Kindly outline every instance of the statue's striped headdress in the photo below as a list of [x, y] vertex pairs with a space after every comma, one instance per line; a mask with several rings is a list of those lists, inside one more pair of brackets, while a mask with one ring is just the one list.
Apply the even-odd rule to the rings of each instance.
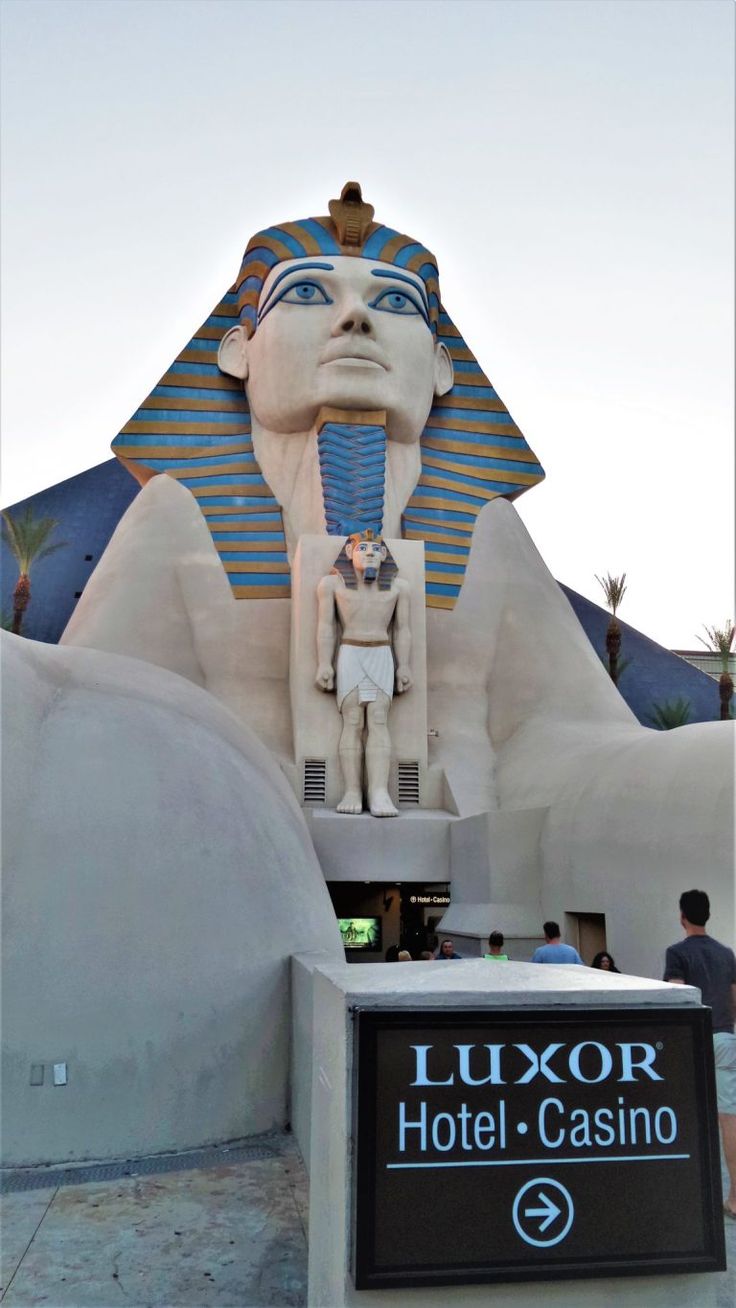
[[347, 183], [340, 200], [330, 202], [330, 217], [283, 223], [256, 234], [248, 244], [238, 278], [112, 444], [113, 451], [141, 482], [162, 471], [183, 482], [199, 502], [236, 598], [289, 597], [290, 573], [280, 509], [254, 458], [248, 403], [241, 383], [218, 370], [217, 349], [227, 329], [241, 322], [252, 335], [262, 284], [277, 262], [313, 255], [348, 255], [384, 262], [420, 275], [428, 293], [431, 329], [447, 347], [454, 362], [455, 382], [449, 394], [435, 399], [421, 438], [422, 465], [419, 482], [404, 512], [404, 536], [426, 542], [426, 602], [431, 607], [453, 608], [463, 580], [476, 516], [485, 503], [499, 495], [514, 498], [543, 478], [543, 470], [441, 303], [435, 257], [414, 239], [372, 221], [373, 209], [362, 201], [357, 183]]
[[386, 551], [386, 556], [381, 565], [379, 574], [378, 585], [379, 590], [390, 590], [398, 571], [398, 567], [393, 555], [380, 534], [370, 529], [350, 534], [344, 542], [341, 551], [335, 560], [331, 571], [341, 576], [344, 583], [350, 589], [358, 589], [352, 559], [348, 559], [347, 550], [348, 541], [352, 540], [354, 545], [361, 539], [381, 541]]

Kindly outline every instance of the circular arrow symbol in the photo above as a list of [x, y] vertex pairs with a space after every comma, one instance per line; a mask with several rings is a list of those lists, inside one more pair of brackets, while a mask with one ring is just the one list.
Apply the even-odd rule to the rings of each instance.
[[562, 1184], [549, 1178], [535, 1178], [524, 1185], [517, 1194], [513, 1204], [512, 1216], [516, 1231], [525, 1242], [536, 1247], [549, 1247], [561, 1242], [570, 1231], [574, 1216], [573, 1198]]

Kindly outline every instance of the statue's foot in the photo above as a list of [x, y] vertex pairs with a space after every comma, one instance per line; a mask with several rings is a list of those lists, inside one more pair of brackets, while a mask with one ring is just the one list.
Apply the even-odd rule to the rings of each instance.
[[392, 802], [386, 789], [378, 789], [369, 793], [369, 805], [371, 814], [376, 817], [383, 817], [398, 816], [398, 811]]
[[347, 814], [360, 814], [363, 810], [363, 804], [362, 795], [360, 791], [348, 789], [337, 807], [337, 812]]

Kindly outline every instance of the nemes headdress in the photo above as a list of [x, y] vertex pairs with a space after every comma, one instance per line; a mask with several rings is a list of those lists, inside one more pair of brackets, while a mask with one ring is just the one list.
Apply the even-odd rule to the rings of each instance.
[[333, 564], [332, 572], [339, 574], [349, 589], [357, 589], [357, 584], [353, 564], [347, 553], [347, 546], [351, 541], [354, 548], [362, 541], [372, 541], [383, 545], [386, 552], [386, 556], [381, 565], [378, 584], [379, 590], [389, 590], [398, 571], [398, 567], [392, 554], [381, 535], [376, 533], [371, 528], [361, 531], [351, 533], [347, 538], [340, 553]]
[[216, 351], [228, 329], [240, 323], [251, 336], [256, 329], [258, 302], [264, 282], [276, 263], [313, 255], [346, 255], [383, 262], [419, 275], [427, 291], [431, 330], [452, 356], [456, 377], [451, 392], [435, 399], [421, 438], [421, 476], [403, 514], [403, 536], [426, 542], [426, 603], [431, 607], [453, 609], [462, 584], [476, 516], [485, 503], [499, 495], [512, 499], [543, 479], [545, 473], [441, 302], [437, 264], [433, 255], [417, 241], [373, 220], [373, 208], [363, 201], [359, 183], [347, 182], [339, 200], [329, 201], [329, 216], [288, 222], [262, 230], [249, 240], [237, 279], [111, 445], [114, 452], [143, 485], [154, 474], [165, 473], [182, 482], [196, 498], [205, 517], [236, 598], [289, 598], [290, 573], [280, 508], [253, 455], [249, 406], [241, 382], [219, 371]]

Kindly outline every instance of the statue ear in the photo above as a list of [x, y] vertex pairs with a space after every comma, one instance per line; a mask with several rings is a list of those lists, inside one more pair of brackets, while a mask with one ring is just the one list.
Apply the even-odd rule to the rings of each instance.
[[226, 332], [220, 343], [218, 351], [218, 365], [221, 371], [244, 382], [248, 379], [247, 338], [245, 330], [242, 325], [237, 325]]
[[441, 396], [446, 394], [452, 389], [454, 382], [454, 369], [452, 359], [446, 346], [439, 341], [435, 347], [434, 380], [434, 396]]
[[354, 548], [354, 543], [352, 540], [348, 539], [345, 544], [345, 551], [348, 559], [352, 561], [352, 557]]

